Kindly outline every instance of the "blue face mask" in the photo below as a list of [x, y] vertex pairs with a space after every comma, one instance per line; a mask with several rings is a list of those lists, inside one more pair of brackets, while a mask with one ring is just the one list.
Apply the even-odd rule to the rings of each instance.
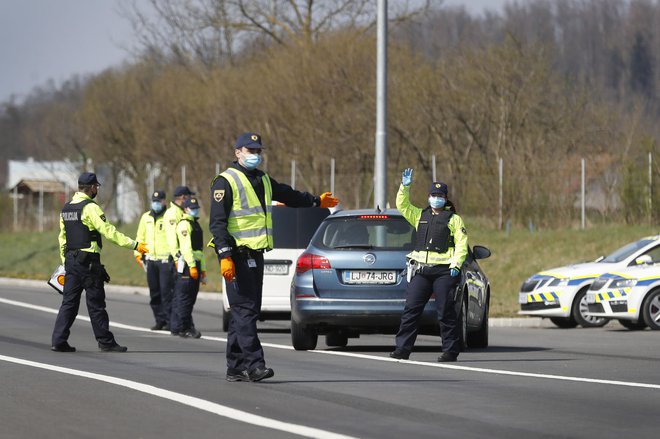
[[189, 209], [189, 213], [192, 217], [197, 218], [199, 217], [199, 210], [201, 209]]
[[160, 213], [163, 209], [164, 207], [162, 203], [158, 201], [152, 201], [151, 205], [151, 209], [156, 213]]
[[261, 164], [262, 160], [261, 156], [258, 154], [252, 154], [246, 153], [248, 154], [243, 154], [243, 165], [246, 169], [251, 170], [255, 169]]
[[443, 208], [445, 206], [446, 202], [445, 198], [441, 197], [428, 196], [428, 200], [429, 204], [432, 208], [439, 209]]

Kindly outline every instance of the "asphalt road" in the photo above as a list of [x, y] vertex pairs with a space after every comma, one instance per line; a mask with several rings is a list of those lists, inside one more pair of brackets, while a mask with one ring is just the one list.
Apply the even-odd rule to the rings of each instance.
[[[584, 438], [655, 437], [660, 428], [660, 332], [645, 331], [633, 332], [612, 324], [600, 329], [491, 328], [490, 348], [462, 353], [457, 364], [437, 364], [438, 338], [421, 336], [409, 362], [388, 359], [394, 337], [373, 335], [350, 340], [347, 349], [328, 349], [320, 338], [318, 351], [298, 352], [291, 348], [287, 322], [264, 322], [259, 327], [268, 365], [276, 370], [274, 378], [258, 383], [230, 383], [225, 381], [225, 341], [219, 315], [220, 301], [199, 300], [193, 317], [204, 338], [189, 340], [146, 329], [153, 323], [145, 296], [118, 294], [108, 295], [108, 310], [116, 339], [130, 348], [128, 353], [99, 353], [88, 321], [80, 319], [73, 325], [70, 343], [79, 350], [75, 353], [51, 353], [50, 336], [61, 297], [46, 286], [42, 288], [0, 285], [0, 438], [214, 438], [355, 437], [366, 438], [577, 437]], [[83, 304], [80, 316], [88, 315]]]

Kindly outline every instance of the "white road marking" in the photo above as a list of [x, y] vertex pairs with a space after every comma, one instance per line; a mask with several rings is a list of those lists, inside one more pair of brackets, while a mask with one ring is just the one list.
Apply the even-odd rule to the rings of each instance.
[[315, 438], [340, 439], [353, 439], [353, 437], [305, 426], [279, 421], [228, 407], [209, 401], [145, 384], [120, 378], [42, 363], [27, 360], [8, 356], [0, 355], [0, 361], [8, 362], [47, 370], [95, 380], [132, 389], [144, 393], [179, 403], [224, 417], [237, 421], [270, 429], [278, 430], [306, 437]]
[[[608, 380], [566, 376], [523, 372], [495, 369], [482, 368], [449, 364], [423, 362], [408, 360], [399, 360], [386, 357], [335, 351], [313, 350], [307, 352], [329, 355], [343, 356], [364, 359], [375, 361], [394, 362], [399, 362], [403, 364], [446, 369], [460, 370], [479, 373], [514, 376], [575, 382], [653, 389], [660, 390], [660, 384], [654, 384], [624, 381]], [[22, 307], [56, 314], [58, 311], [53, 309], [21, 302], [0, 298], [0, 303], [4, 303]], [[147, 328], [110, 322], [110, 326], [113, 327], [143, 332], [169, 334], [169, 332], [163, 331], [152, 331]], [[268, 347], [278, 349], [293, 350], [293, 346], [268, 343], [262, 343], [262, 347]], [[211, 341], [227, 342], [227, 338], [208, 336], [203, 336], [200, 338]], [[84, 316], [78, 316], [79, 319], [89, 321], [89, 318]]]

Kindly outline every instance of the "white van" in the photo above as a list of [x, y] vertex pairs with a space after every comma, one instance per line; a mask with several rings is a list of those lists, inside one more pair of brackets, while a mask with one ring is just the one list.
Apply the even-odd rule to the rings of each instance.
[[[321, 222], [330, 214], [330, 210], [316, 207], [306, 208], [292, 208], [282, 205], [275, 205], [272, 210], [273, 222], [273, 250], [264, 254], [264, 274], [262, 303], [260, 321], [277, 319], [284, 320], [290, 319], [291, 306], [290, 301], [290, 288], [294, 273], [296, 261], [306, 248]], [[222, 328], [225, 333], [228, 329], [230, 314], [230, 309], [226, 293], [226, 286], [223, 278], [222, 288], [223, 292], [223, 321]]]

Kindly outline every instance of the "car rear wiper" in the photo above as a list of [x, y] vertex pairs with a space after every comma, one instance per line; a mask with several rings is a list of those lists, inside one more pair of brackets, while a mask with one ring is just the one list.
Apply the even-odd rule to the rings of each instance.
[[351, 248], [369, 249], [373, 249], [373, 246], [368, 244], [348, 244], [346, 245], [342, 245], [333, 247], [334, 249]]

